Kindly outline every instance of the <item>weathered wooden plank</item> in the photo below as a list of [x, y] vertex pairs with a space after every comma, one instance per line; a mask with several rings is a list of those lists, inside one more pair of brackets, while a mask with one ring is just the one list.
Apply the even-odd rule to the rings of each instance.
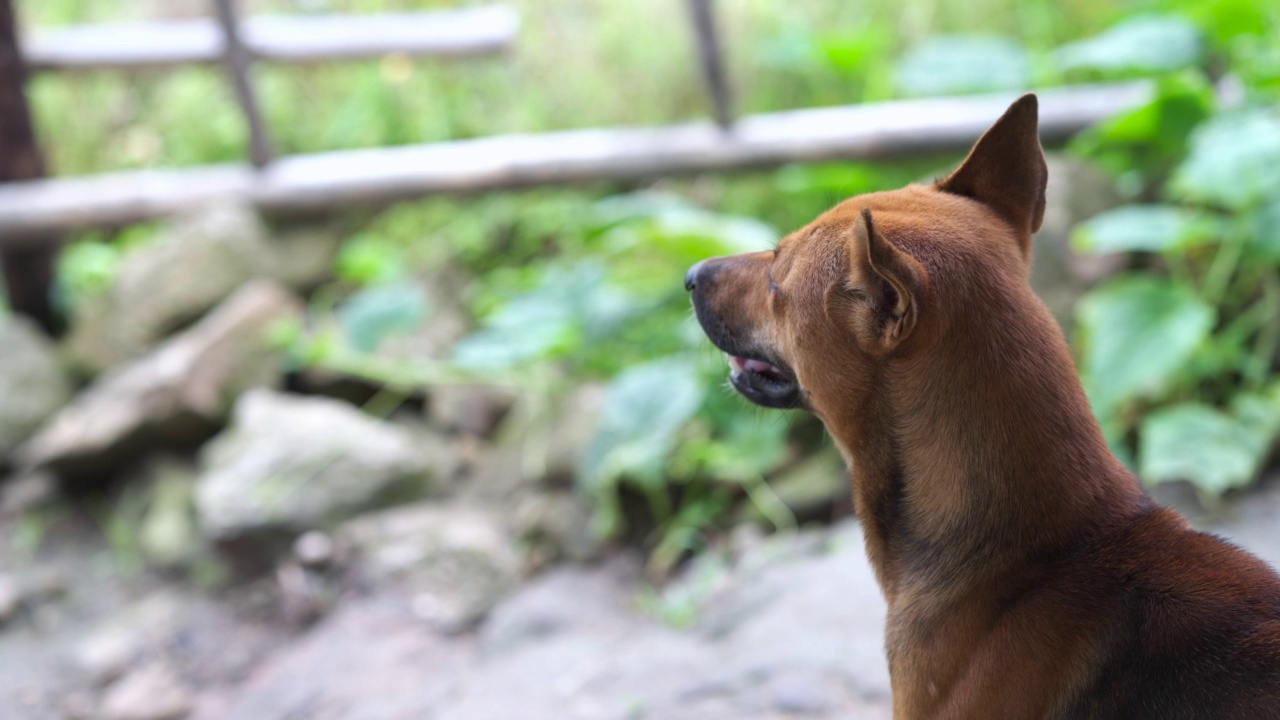
[[[519, 15], [506, 5], [443, 11], [360, 15], [262, 16], [243, 18], [243, 41], [252, 58], [272, 61], [309, 62], [376, 57], [391, 53], [414, 55], [460, 56], [498, 52], [510, 46], [518, 35]], [[32, 70], [70, 70], [131, 69], [217, 63], [223, 59], [223, 37], [216, 21], [212, 18], [174, 21], [76, 26], [61, 29], [33, 31], [24, 38], [23, 53]]]
[[[464, 193], [533, 185], [642, 178], [682, 173], [838, 159], [872, 159], [966, 149], [1015, 98], [1011, 93], [985, 96], [898, 101], [887, 103], [793, 111], [742, 117], [728, 134], [710, 122], [651, 128], [607, 129], [502, 136], [447, 143], [338, 152], [280, 158], [256, 176], [248, 168], [231, 166], [123, 173], [27, 183], [0, 188], [0, 242], [20, 243], [23, 235], [42, 230], [118, 225], [166, 215], [199, 202], [234, 195], [248, 197], [269, 211], [302, 214], [441, 193]], [[1051, 89], [1040, 93], [1041, 132], [1046, 142], [1059, 141], [1096, 122], [1149, 99], [1152, 87], [1147, 83]]]

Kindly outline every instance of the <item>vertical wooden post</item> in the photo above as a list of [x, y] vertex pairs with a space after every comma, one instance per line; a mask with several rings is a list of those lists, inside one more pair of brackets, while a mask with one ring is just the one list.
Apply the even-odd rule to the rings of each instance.
[[717, 123], [723, 128], [728, 129], [733, 121], [731, 99], [722, 57], [721, 47], [714, 16], [713, 0], [688, 0], [689, 7], [704, 81], [711, 96]]
[[[25, 91], [26, 71], [20, 50], [17, 23], [11, 0], [0, 0], [0, 183], [42, 178], [46, 172], [44, 159], [37, 144]], [[13, 311], [32, 317], [48, 332], [54, 334], [61, 330], [61, 319], [53, 308], [51, 290], [55, 266], [62, 238], [55, 234], [24, 237], [20, 244], [0, 236], [0, 258], [9, 305]]]
[[217, 15], [224, 36], [224, 63], [231, 78], [238, 103], [246, 119], [250, 136], [250, 156], [252, 164], [258, 168], [266, 167], [272, 156], [271, 144], [261, 114], [250, 76], [251, 56], [242, 41], [234, 0], [215, 0]]

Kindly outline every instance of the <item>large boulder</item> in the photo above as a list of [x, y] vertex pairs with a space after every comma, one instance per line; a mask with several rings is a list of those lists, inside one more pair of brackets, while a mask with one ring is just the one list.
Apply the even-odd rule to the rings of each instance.
[[66, 350], [72, 363], [91, 375], [143, 354], [174, 331], [192, 322], [247, 282], [256, 278], [272, 279], [295, 289], [304, 289], [330, 274], [340, 235], [311, 228], [274, 238], [258, 215], [247, 205], [235, 203], [211, 206], [177, 218], [159, 239], [128, 254], [106, 295], [80, 304], [76, 309]]
[[284, 320], [301, 317], [302, 303], [297, 297], [271, 282], [257, 281], [242, 288], [204, 319], [144, 357], [103, 376], [67, 406], [15, 453], [23, 466], [48, 468], [64, 476], [96, 475], [116, 469], [145, 449], [158, 446], [189, 446], [210, 436], [225, 420], [235, 397], [252, 388], [277, 386], [283, 381], [283, 354], [270, 342], [270, 331]]
[[327, 398], [298, 396], [257, 390], [245, 395], [237, 402], [231, 426], [202, 449], [196, 495], [197, 512], [204, 531], [212, 540], [226, 544], [241, 540], [288, 539], [304, 531], [331, 525], [361, 510], [422, 495], [447, 464], [447, 449], [428, 435], [376, 419], [343, 402]]
[[61, 368], [52, 345], [28, 319], [0, 313], [0, 418], [0, 466], [4, 465], [8, 457], [22, 442], [26, 440], [55, 412], [70, 400], [72, 388]]

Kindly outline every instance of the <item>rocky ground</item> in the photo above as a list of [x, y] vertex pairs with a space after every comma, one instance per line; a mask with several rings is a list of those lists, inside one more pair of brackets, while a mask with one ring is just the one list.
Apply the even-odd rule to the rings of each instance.
[[[520, 585], [494, 585], [492, 606], [469, 618], [450, 606], [449, 592], [475, 583], [461, 558], [471, 554], [501, 567], [505, 550], [483, 534], [484, 523], [463, 506], [432, 506], [377, 519], [378, 537], [363, 536], [363, 561], [318, 535], [294, 548], [295, 562], [266, 578], [213, 593], [152, 575], [122, 575], [91, 529], [72, 517], [61, 522], [57, 541], [35, 562], [0, 579], [0, 717], [20, 719], [197, 720], [315, 720], [645, 718], [888, 718], [889, 688], [881, 649], [884, 607], [863, 554], [858, 526], [851, 522], [766, 538], [742, 528], [725, 547], [700, 559], [659, 592], [646, 582], [638, 557], [619, 549], [592, 563], [561, 565], [533, 575]], [[1178, 491], [1163, 493], [1205, 526], [1236, 540], [1271, 562], [1280, 564], [1280, 481], [1207, 512]], [[444, 514], [455, 518], [456, 536], [403, 545], [419, 523], [446, 526]], [[389, 564], [412, 570], [393, 581], [370, 582]], [[5, 525], [10, 541], [22, 528]]]

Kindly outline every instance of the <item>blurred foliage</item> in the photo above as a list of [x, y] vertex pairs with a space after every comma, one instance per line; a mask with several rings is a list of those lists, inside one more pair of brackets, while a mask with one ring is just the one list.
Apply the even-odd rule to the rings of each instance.
[[1280, 95], [1274, 57], [1259, 48], [1276, 46], [1279, 9], [1272, 3], [1226, 0], [1215, 3], [1166, 3], [1169, 13], [1129, 19], [1099, 35], [1063, 48], [1073, 66], [1103, 75], [1164, 70], [1152, 101], [1103, 123], [1076, 139], [1074, 149], [1117, 175], [1136, 203], [1106, 212], [1076, 228], [1075, 243], [1084, 252], [1130, 254], [1132, 270], [1092, 290], [1079, 303], [1081, 371], [1090, 399], [1114, 448], [1149, 483], [1187, 479], [1208, 499], [1256, 479], [1280, 432], [1280, 382], [1274, 376], [1280, 337]]
[[[745, 0], [720, 6], [728, 63], [742, 113], [919, 96], [1151, 77], [1153, 100], [1076, 137], [1071, 148], [1114, 175], [1134, 203], [1092, 219], [1075, 236], [1083, 251], [1131, 255], [1131, 271], [1093, 290], [1079, 305], [1079, 359], [1090, 398], [1115, 449], [1150, 482], [1188, 478], [1209, 494], [1246, 484], [1258, 473], [1279, 427], [1273, 366], [1280, 333], [1280, 17], [1280, 8], [1263, 0], [1070, 0], [1010, 0], [793, 3]], [[578, 486], [594, 500], [602, 533], [635, 532], [627, 505], [638, 498], [649, 516], [654, 565], [667, 568], [748, 503], [777, 527], [796, 522], [766, 481], [819, 446], [820, 436], [804, 416], [754, 410], [724, 386], [724, 364], [691, 318], [681, 280], [684, 268], [707, 256], [762, 248], [845, 197], [925, 179], [955, 159], [925, 158], [884, 164], [830, 163], [657, 183], [649, 192], [611, 185], [413, 201], [362, 219], [335, 263], [336, 282], [314, 293], [309, 323], [278, 329], [298, 367], [323, 366], [399, 388], [476, 379], [518, 386], [548, 405], [580, 381], [608, 383], [599, 429], [579, 467]], [[507, 55], [458, 63], [390, 57], [382, 61], [256, 68], [270, 129], [282, 153], [311, 152], [579, 127], [667, 123], [707, 115], [682, 0], [604, 3], [587, 0], [515, 0], [524, 22], [517, 46]], [[234, 161], [244, 156], [244, 128], [218, 71], [192, 68], [163, 73], [42, 75], [32, 83], [32, 99], [58, 173]], [[378, 353], [389, 339], [411, 333], [439, 313], [415, 279], [444, 270], [475, 278], [460, 299], [476, 325], [443, 359], [405, 363]], [[104, 290], [122, 254], [149, 235], [147, 228], [70, 246], [59, 279], [72, 295]], [[46, 25], [143, 17], [160, 4], [125, 0], [17, 0], [29, 23]], [[450, 6], [429, 0], [248, 0], [251, 11], [372, 12]]]

